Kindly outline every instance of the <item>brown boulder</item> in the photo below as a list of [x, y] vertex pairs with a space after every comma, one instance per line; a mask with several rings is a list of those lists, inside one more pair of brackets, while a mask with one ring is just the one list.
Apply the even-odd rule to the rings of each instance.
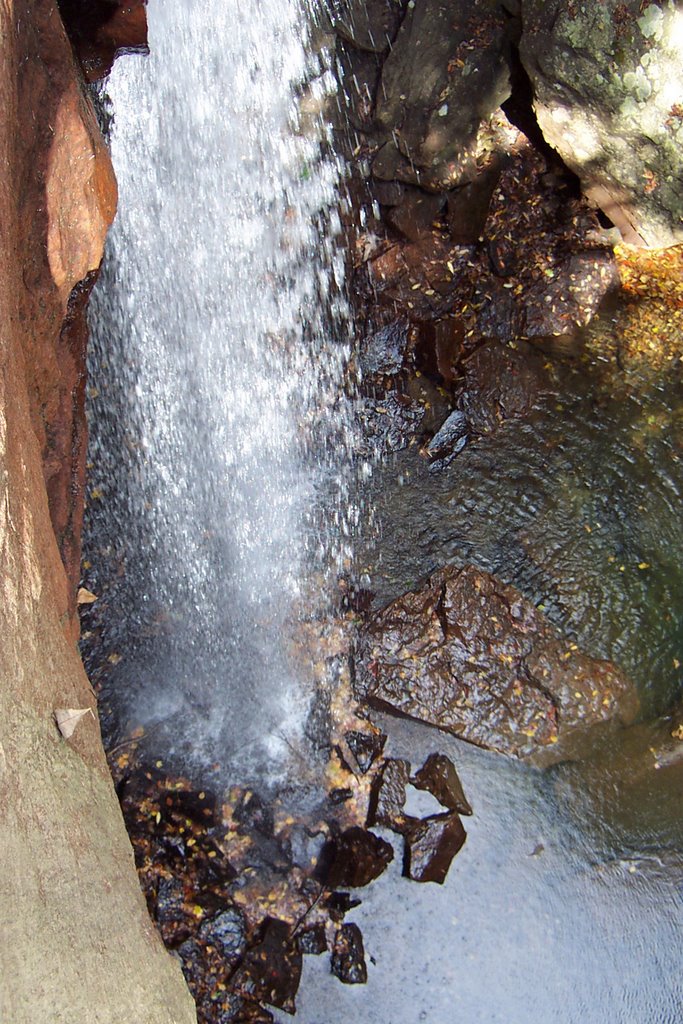
[[513, 587], [470, 565], [461, 569], [449, 565], [434, 573], [421, 587], [398, 598], [371, 618], [364, 630], [358, 673], [369, 703], [420, 720], [486, 748], [521, 757], [534, 757], [540, 761], [556, 760], [568, 754], [572, 739], [590, 726], [613, 719], [630, 721], [639, 705], [633, 685], [611, 663], [590, 658], [579, 651], [577, 645], [564, 639], [538, 610]]

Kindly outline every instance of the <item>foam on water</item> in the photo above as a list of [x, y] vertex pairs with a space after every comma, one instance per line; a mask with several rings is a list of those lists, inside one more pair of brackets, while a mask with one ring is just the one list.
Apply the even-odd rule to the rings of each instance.
[[112, 121], [111, 147], [120, 189], [119, 211], [91, 311], [91, 458], [90, 559], [104, 576], [109, 571], [109, 629], [118, 629], [125, 655], [112, 683], [112, 701], [121, 727], [182, 719], [183, 729], [168, 730], [167, 744], [198, 763], [241, 761], [247, 772], [287, 748], [303, 728], [311, 689], [289, 656], [292, 620], [315, 613], [305, 579], [339, 565], [347, 555], [343, 520], [352, 419], [343, 395], [343, 379], [349, 356], [337, 203], [341, 164], [327, 152], [330, 130], [319, 113], [335, 87], [324, 46], [312, 44], [316, 16], [297, 0], [227, 4], [214, 0], [149, 4], [150, 56], [119, 60], [106, 86]]

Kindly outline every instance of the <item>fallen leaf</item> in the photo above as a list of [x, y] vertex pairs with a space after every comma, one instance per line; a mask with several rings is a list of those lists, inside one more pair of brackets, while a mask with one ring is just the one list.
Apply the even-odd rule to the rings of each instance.
[[91, 707], [80, 709], [56, 709], [54, 715], [57, 726], [62, 736], [66, 739], [70, 738], [81, 719], [89, 713], [94, 719], [95, 716]]
[[78, 605], [94, 603], [98, 599], [97, 596], [87, 589], [82, 587], [78, 589], [77, 598]]

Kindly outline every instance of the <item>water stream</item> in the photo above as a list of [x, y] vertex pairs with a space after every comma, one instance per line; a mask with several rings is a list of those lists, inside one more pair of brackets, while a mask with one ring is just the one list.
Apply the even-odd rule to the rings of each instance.
[[185, 766], [219, 763], [242, 779], [278, 773], [304, 725], [312, 688], [289, 653], [296, 621], [325, 605], [324, 574], [345, 560], [346, 478], [352, 424], [341, 384], [348, 355], [337, 205], [341, 164], [330, 151], [322, 109], [335, 87], [323, 45], [314, 43], [315, 15], [297, 0], [227, 4], [185, 0], [149, 5], [150, 57], [119, 61], [106, 85], [112, 153], [120, 185], [120, 206], [92, 309], [90, 523], [95, 588], [107, 577], [108, 641], [114, 662], [104, 709], [114, 739], [136, 725], [155, 730], [155, 751]]
[[[150, 57], [120, 60], [107, 84], [113, 157], [120, 186], [120, 207], [92, 310], [88, 583], [105, 601], [97, 649], [108, 654], [108, 683], [100, 701], [111, 744], [141, 724], [153, 738], [155, 756], [202, 775], [218, 764], [227, 778], [247, 783], [287, 778], [290, 751], [303, 737], [316, 681], [298, 653], [297, 627], [325, 613], [329, 579], [346, 567], [357, 513], [349, 504], [355, 426], [344, 386], [350, 348], [338, 209], [342, 164], [332, 153], [321, 109], [336, 87], [313, 14], [295, 0], [222, 4], [215, 0], [150, 0]], [[584, 765], [560, 766], [544, 774], [466, 746], [417, 724], [385, 720], [390, 753], [418, 764], [434, 749], [451, 754], [476, 812], [445, 886], [417, 886], [400, 877], [400, 855], [351, 916], [363, 926], [369, 971], [368, 986], [343, 986], [330, 976], [328, 958], [306, 957], [296, 1019], [305, 1024], [356, 1020], [357, 1024], [548, 1024], [673, 1024], [681, 1019], [680, 943], [683, 914], [681, 766], [655, 773], [651, 753], [667, 726], [646, 720]], [[557, 391], [540, 399], [527, 421], [510, 423], [465, 451], [443, 476], [431, 475], [415, 446], [387, 462], [372, 485], [382, 536], [361, 553], [378, 603], [393, 598], [444, 561], [473, 562], [515, 584], [590, 654], [616, 659], [638, 682], [647, 718], [663, 711], [679, 693], [683, 582], [676, 556], [681, 547], [681, 467], [671, 455], [682, 430], [679, 374], [649, 378], [620, 394], [603, 375], [599, 357], [556, 361]]]

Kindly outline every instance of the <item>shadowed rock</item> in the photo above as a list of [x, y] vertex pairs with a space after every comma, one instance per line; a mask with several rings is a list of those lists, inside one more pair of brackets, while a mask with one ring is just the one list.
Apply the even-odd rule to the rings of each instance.
[[460, 851], [466, 839], [466, 833], [457, 813], [429, 816], [414, 824], [405, 835], [404, 861], [403, 874], [414, 881], [443, 884], [454, 856]]
[[552, 628], [544, 616], [514, 588], [471, 566], [460, 569], [450, 565], [434, 573], [421, 587], [400, 597], [371, 618], [365, 628], [358, 668], [359, 680], [370, 703], [423, 721], [483, 747], [518, 756], [549, 762], [567, 755], [571, 739], [593, 725], [613, 719], [627, 721], [633, 718], [639, 705], [633, 684], [611, 663], [590, 658]]
[[299, 985], [302, 966], [302, 954], [291, 934], [291, 927], [285, 921], [269, 918], [265, 923], [262, 941], [246, 953], [245, 962], [235, 977], [233, 987], [234, 992], [246, 999], [270, 1004], [291, 1013], [295, 1012], [295, 996]]
[[431, 793], [442, 805], [452, 811], [456, 811], [462, 814], [471, 815], [472, 809], [465, 795], [454, 765], [446, 755], [438, 753], [432, 753], [427, 759], [422, 767], [411, 781], [415, 788]]
[[358, 826], [354, 826], [343, 832], [340, 836], [330, 839], [323, 849], [315, 876], [327, 886], [332, 887], [340, 886], [362, 887], [379, 876], [393, 859], [393, 848], [386, 841]]
[[404, 808], [406, 797], [406, 788], [410, 779], [410, 766], [407, 761], [399, 759], [386, 759], [381, 772], [373, 782], [368, 813], [368, 825], [384, 827], [402, 832], [406, 823]]
[[365, 984], [367, 980], [367, 969], [365, 961], [364, 948], [361, 931], [355, 923], [343, 924], [336, 934], [331, 960], [331, 970], [344, 984]]

